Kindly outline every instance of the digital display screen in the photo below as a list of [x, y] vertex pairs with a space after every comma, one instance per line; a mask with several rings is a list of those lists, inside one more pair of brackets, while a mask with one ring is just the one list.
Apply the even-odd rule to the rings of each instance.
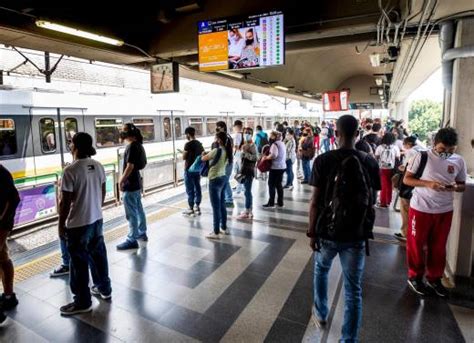
[[265, 67], [284, 64], [285, 49], [284, 38], [284, 15], [279, 11], [239, 18], [232, 18], [202, 21], [198, 23], [199, 71], [214, 71]]

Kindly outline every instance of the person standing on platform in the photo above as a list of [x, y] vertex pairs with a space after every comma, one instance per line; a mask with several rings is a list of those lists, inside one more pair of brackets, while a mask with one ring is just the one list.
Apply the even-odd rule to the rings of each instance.
[[242, 165], [240, 173], [244, 178], [243, 183], [245, 190], [245, 210], [239, 215], [238, 219], [253, 219], [253, 209], [252, 211], [253, 203], [252, 188], [253, 180], [255, 176], [255, 166], [257, 159], [257, 150], [255, 145], [252, 139], [253, 132], [252, 128], [249, 127], [244, 130], [244, 144], [242, 147]]
[[201, 215], [200, 205], [202, 197], [200, 172], [190, 172], [189, 170], [192, 165], [198, 156], [200, 156], [204, 150], [202, 143], [195, 138], [195, 130], [192, 126], [185, 129], [185, 135], [188, 142], [185, 144], [183, 154], [183, 160], [185, 161], [184, 172], [184, 180], [186, 191], [188, 198], [188, 204], [189, 208], [183, 212], [184, 215], [189, 216]]
[[277, 131], [273, 131], [270, 135], [270, 154], [264, 158], [268, 160], [272, 160], [271, 170], [270, 168], [268, 183], [269, 191], [269, 199], [267, 203], [263, 205], [263, 208], [275, 208], [275, 193], [277, 193], [277, 204], [280, 208], [284, 206], [283, 195], [284, 197], [284, 192], [282, 183], [283, 179], [283, 175], [286, 169], [286, 149], [284, 144], [282, 141], [282, 134]]
[[[233, 143], [234, 141], [234, 149], [233, 168], [234, 176], [240, 172], [242, 164], [241, 160], [241, 156], [242, 152], [241, 150], [244, 143], [243, 134], [243, 124], [241, 120], [235, 120], [233, 130], [235, 133]], [[235, 189], [235, 194], [238, 195], [244, 190], [243, 184], [238, 183]]]
[[14, 267], [9, 255], [7, 240], [14, 226], [14, 220], [17, 206], [20, 202], [20, 197], [14, 183], [12, 176], [8, 170], [0, 164], [0, 251], [0, 272], [3, 288], [3, 293], [0, 297], [0, 323], [2, 323], [7, 319], [3, 311], [10, 311], [18, 305], [18, 301], [14, 289]]
[[[419, 179], [415, 177], [421, 164], [422, 152], [418, 153], [408, 165], [404, 180], [405, 184], [414, 188], [413, 195], [410, 201], [407, 238], [408, 285], [411, 290], [420, 295], [425, 295], [428, 291], [436, 293], [440, 297], [448, 297], [448, 292], [441, 282], [446, 262], [446, 245], [451, 226], [453, 214], [453, 208], [454, 192], [464, 192], [467, 175], [466, 164], [463, 158], [455, 152], [458, 142], [457, 132], [452, 128], [443, 128], [438, 131], [435, 137], [433, 148], [427, 152], [427, 158], [425, 167]], [[426, 277], [426, 284], [422, 278]]]
[[127, 220], [129, 221], [129, 233], [125, 242], [117, 245], [117, 250], [139, 249], [138, 240], [148, 241], [146, 217], [143, 208], [141, 199], [142, 183], [142, 179], [140, 172], [147, 164], [146, 154], [143, 145], [143, 138], [139, 129], [131, 123], [127, 123], [122, 127], [121, 138], [126, 143], [126, 147], [124, 155], [123, 168], [123, 172], [119, 182], [120, 189], [123, 193], [123, 201]]
[[302, 162], [303, 176], [304, 174], [303, 180], [300, 184], [308, 184], [311, 174], [311, 161], [315, 155], [315, 149], [312, 134], [312, 128], [306, 128], [303, 132], [303, 136], [300, 142], [299, 149], [299, 154]]
[[203, 153], [202, 161], [210, 161], [208, 174], [209, 184], [209, 193], [213, 214], [213, 231], [208, 234], [205, 238], [212, 239], [220, 239], [220, 233], [228, 234], [227, 227], [227, 213], [224, 199], [225, 195], [225, 188], [227, 180], [226, 171], [226, 165], [230, 163], [229, 160], [233, 153], [232, 146], [227, 144], [228, 136], [226, 132], [222, 131], [216, 133], [214, 148], [208, 153]]
[[392, 178], [394, 170], [397, 166], [397, 163], [401, 157], [400, 151], [397, 146], [394, 145], [395, 141], [395, 136], [389, 132], [383, 136], [380, 147], [379, 145], [375, 152], [375, 156], [379, 163], [381, 176], [382, 188], [380, 194], [380, 201], [376, 206], [380, 208], [388, 208], [392, 201]]
[[326, 121], [323, 121], [321, 124], [320, 141], [322, 144], [323, 149], [324, 147], [324, 152], [328, 152], [330, 150], [330, 146], [329, 129], [328, 129]]
[[[61, 186], [61, 196], [59, 206], [58, 232], [61, 238], [66, 240], [70, 258], [70, 283], [71, 291], [74, 296], [74, 301], [60, 308], [61, 314], [67, 316], [92, 311], [91, 293], [103, 299], [110, 299], [112, 292], [108, 269], [107, 253], [103, 235], [103, 223], [102, 208], [106, 193], [105, 184], [106, 180], [104, 168], [99, 162], [90, 158], [97, 153], [92, 145], [92, 138], [88, 133], [80, 132], [73, 137], [70, 148], [74, 161], [68, 166], [64, 170]], [[89, 290], [89, 267], [93, 281], [93, 286]]]
[[[225, 166], [225, 170], [226, 180], [224, 190], [225, 194], [224, 198], [225, 202], [225, 206], [232, 208], [234, 207], [232, 189], [230, 185], [230, 178], [232, 174], [233, 168], [233, 154], [229, 155], [231, 156], [227, 156], [227, 160], [228, 162]], [[230, 149], [233, 153], [234, 146], [232, 137], [228, 134], [227, 129], [227, 124], [223, 121], [218, 121], [216, 124], [216, 133], [222, 132], [226, 134], [227, 138], [225, 142], [226, 146], [226, 150]], [[214, 142], [212, 145], [212, 149], [217, 148], [219, 143]]]
[[294, 132], [293, 129], [288, 129], [287, 134], [285, 139], [286, 155], [286, 172], [287, 176], [286, 185], [283, 187], [291, 190], [293, 189], [294, 173], [294, 164], [296, 160], [296, 144], [294, 136]]
[[379, 168], [374, 158], [365, 153], [355, 150], [355, 143], [358, 136], [358, 122], [352, 115], [343, 115], [338, 119], [335, 133], [339, 142], [339, 149], [322, 154], [315, 159], [310, 183], [313, 187], [309, 210], [309, 226], [307, 232], [314, 255], [314, 297], [313, 320], [321, 329], [326, 325], [329, 313], [328, 300], [328, 276], [333, 260], [338, 254], [342, 268], [344, 287], [344, 317], [340, 342], [357, 342], [362, 318], [362, 277], [364, 269], [367, 239], [373, 238], [372, 230], [375, 218], [375, 212], [373, 207], [375, 190], [380, 189]]

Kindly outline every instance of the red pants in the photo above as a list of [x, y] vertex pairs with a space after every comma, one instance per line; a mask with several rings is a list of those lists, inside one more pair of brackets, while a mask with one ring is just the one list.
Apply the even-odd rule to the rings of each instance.
[[383, 206], [389, 206], [392, 200], [392, 183], [391, 179], [392, 175], [392, 170], [390, 169], [380, 169], [381, 184], [380, 199], [380, 205]]
[[407, 240], [407, 250], [408, 274], [409, 278], [422, 278], [425, 273], [425, 264], [426, 266], [426, 279], [431, 282], [441, 278], [444, 271], [446, 260], [446, 245], [452, 221], [453, 212], [437, 214], [431, 214], [418, 211], [410, 207], [409, 212], [409, 220]]
[[319, 136], [315, 136], [314, 139], [314, 146], [317, 152], [319, 152], [320, 148], [320, 138]]

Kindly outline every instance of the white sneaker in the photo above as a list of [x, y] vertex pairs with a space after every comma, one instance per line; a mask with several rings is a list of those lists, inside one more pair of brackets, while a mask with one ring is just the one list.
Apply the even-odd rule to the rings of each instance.
[[248, 213], [244, 211], [245, 212], [243, 212], [236, 218], [241, 219], [248, 219], [249, 217]]
[[195, 215], [194, 211], [195, 210], [189, 209], [186, 210], [181, 213], [185, 216], [195, 217], [193, 216]]
[[224, 230], [220, 229], [220, 234], [225, 235], [229, 235], [229, 230], [227, 229], [228, 230]]
[[289, 186], [288, 189], [290, 191], [292, 191], [294, 187], [293, 186]]
[[207, 235], [206, 234], [206, 238], [211, 239], [217, 240], [220, 239], [220, 235], [219, 234], [215, 234], [213, 231]]

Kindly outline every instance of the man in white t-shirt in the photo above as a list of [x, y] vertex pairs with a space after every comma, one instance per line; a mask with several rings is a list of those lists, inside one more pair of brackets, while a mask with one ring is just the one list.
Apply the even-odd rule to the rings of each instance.
[[[419, 180], [415, 176], [421, 162], [421, 153], [417, 154], [409, 164], [404, 179], [404, 183], [409, 186], [415, 187], [410, 203], [407, 243], [408, 285], [416, 294], [423, 295], [427, 294], [427, 287], [441, 297], [445, 297], [449, 294], [440, 282], [444, 271], [446, 259], [446, 244], [451, 225], [453, 212], [453, 192], [464, 192], [467, 174], [465, 161], [462, 157], [454, 153], [456, 148], [458, 139], [456, 131], [452, 128], [444, 128], [439, 130], [435, 137], [433, 150], [428, 151], [428, 159], [423, 173]], [[423, 280], [423, 276], [426, 276], [427, 284]]]
[[[239, 173], [240, 173], [242, 164], [241, 154], [242, 154], [241, 148], [243, 144], [243, 124], [241, 120], [235, 120], [233, 130], [235, 132], [234, 141], [234, 164], [233, 168], [234, 176]], [[235, 189], [237, 195], [244, 191], [244, 186], [242, 183], [238, 183]]]
[[[103, 166], [97, 161], [90, 158], [96, 153], [92, 145], [92, 138], [89, 134], [82, 132], [74, 135], [70, 148], [74, 160], [64, 171], [61, 186], [61, 195], [59, 207], [59, 219], [58, 226], [59, 236], [67, 241], [67, 246], [70, 257], [70, 283], [71, 291], [74, 296], [74, 301], [60, 308], [61, 314], [66, 316], [92, 311], [91, 293], [104, 299], [110, 299], [112, 290], [108, 270], [107, 254], [103, 234], [103, 228], [102, 205], [105, 198], [105, 172]], [[89, 265], [94, 285], [89, 290]]]

